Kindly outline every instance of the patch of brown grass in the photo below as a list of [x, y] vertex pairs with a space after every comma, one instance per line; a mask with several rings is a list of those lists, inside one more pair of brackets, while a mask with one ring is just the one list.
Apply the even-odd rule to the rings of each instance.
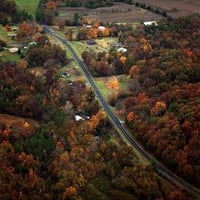
[[20, 138], [21, 137], [25, 138], [29, 137], [34, 134], [35, 130], [39, 127], [39, 123], [36, 121], [32, 119], [29, 119], [20, 117], [16, 117], [11, 115], [5, 114], [0, 114], [0, 123], [4, 124], [6, 125], [8, 130], [10, 134], [16, 138]]

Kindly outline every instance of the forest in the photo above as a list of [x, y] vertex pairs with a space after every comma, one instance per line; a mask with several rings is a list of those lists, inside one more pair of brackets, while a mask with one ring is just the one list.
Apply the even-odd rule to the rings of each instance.
[[[0, 199], [9, 200], [50, 200], [54, 199], [59, 200], [67, 199], [77, 200], [96, 199], [103, 200], [117, 199], [144, 200], [154, 199], [161, 200], [189, 200], [194, 198], [182, 189], [156, 175], [152, 164], [144, 165], [131, 147], [126, 145], [121, 139], [104, 112], [99, 105], [92, 89], [81, 79], [70, 82], [60, 77], [59, 70], [73, 62], [66, 50], [53, 43], [33, 21], [19, 23], [16, 41], [28, 43], [31, 37], [32, 45], [19, 49], [18, 53], [21, 58], [16, 61], [10, 61], [0, 60], [0, 183]], [[7, 42], [0, 39], [1, 51], [8, 46]], [[73, 117], [77, 115], [88, 116], [84, 120], [78, 121]], [[42, 73], [33, 73], [39, 67]], [[9, 31], [10, 27], [8, 25], [4, 28]]]
[[167, 19], [160, 22], [158, 26], [146, 26], [140, 25], [137, 30], [125, 30], [118, 36], [120, 41], [127, 50], [126, 52], [120, 52], [115, 48], [111, 48], [109, 53], [103, 52], [99, 53], [84, 51], [82, 57], [93, 76], [104, 76], [126, 74], [127, 80], [128, 90], [119, 92], [118, 96], [114, 95], [110, 100], [110, 103], [113, 107], [119, 101], [123, 101], [123, 105], [126, 117], [126, 123], [135, 138], [142, 143], [145, 149], [154, 154], [157, 159], [162, 161], [167, 167], [186, 180], [199, 187], [200, 179], [200, 153], [199, 149], [200, 145], [200, 125], [199, 121], [200, 101], [200, 71], [199, 60], [200, 56], [199, 45], [199, 27], [200, 19], [199, 15], [193, 15], [188, 17], [179, 19]]
[[[153, 163], [143, 163], [131, 147], [124, 143], [95, 98], [94, 91], [85, 83], [83, 78], [70, 81], [60, 76], [63, 67], [69, 67], [73, 61], [68, 50], [52, 42], [43, 31], [42, 27], [31, 21], [32, 17], [24, 11], [17, 11], [15, 2], [7, 0], [0, 0], [0, 6], [1, 24], [5, 25], [5, 30], [9, 32], [12, 24], [18, 22], [17, 35], [14, 42], [26, 44], [26, 48], [20, 47], [18, 52], [19, 58], [15, 61], [3, 60], [0, 56], [0, 200], [93, 200], [192, 200], [196, 199], [192, 194], [188, 194], [185, 190], [162, 178], [156, 174]], [[164, 21], [157, 26], [149, 27], [139, 26], [136, 32], [129, 26], [114, 26], [106, 27], [105, 32], [97, 32], [96, 27], [92, 27], [90, 38], [96, 37], [117, 36], [121, 44], [126, 48], [128, 52], [118, 52], [114, 46], [108, 53], [103, 52], [97, 53], [84, 51], [82, 56], [93, 76], [105, 76], [126, 74], [129, 90], [121, 92], [119, 96], [115, 97], [113, 107], [117, 100], [123, 100], [126, 116], [126, 124], [133, 135], [151, 152], [168, 167], [194, 185], [198, 186], [200, 181], [199, 122], [200, 113], [199, 98], [200, 93], [199, 88], [199, 25], [200, 17], [196, 15], [184, 19]], [[39, 10], [35, 17], [48, 23], [56, 13], [54, 9], [55, 3], [47, 3], [44, 12], [49, 17], [45, 18]], [[9, 45], [6, 40], [0, 39], [0, 51], [4, 51]], [[86, 38], [88, 33], [79, 33], [79, 41]], [[75, 120], [76, 115], [85, 117], [79, 121]], [[98, 1], [103, 5], [113, 1]], [[97, 1], [81, 1], [86, 4]], [[47, 2], [41, 0], [42, 4]]]
[[[7, 200], [23, 200], [30, 199], [34, 200], [44, 199], [48, 200], [53, 199], [142, 199], [160, 199], [173, 200], [180, 199], [182, 200], [191, 199], [188, 194], [172, 184], [157, 177], [151, 165], [144, 166], [134, 152], [132, 148], [123, 143], [107, 118], [105, 112], [101, 110], [95, 98], [94, 93], [84, 82], [80, 80], [74, 81], [72, 85], [59, 77], [57, 73], [59, 69], [65, 63], [59, 62], [55, 65], [56, 61], [54, 56], [57, 51], [57, 47], [48, 42], [39, 44], [30, 48], [21, 60], [15, 63], [11, 62], [0, 62], [0, 157], [0, 198]], [[49, 46], [49, 50], [51, 57], [46, 57], [46, 62], [49, 61], [47, 66], [44, 62], [34, 63], [30, 57], [36, 52], [45, 51], [45, 45]], [[74, 114], [81, 113], [90, 116], [89, 120], [77, 121], [74, 120]], [[38, 76], [29, 71], [39, 65], [44, 69], [43, 75]], [[65, 60], [70, 60], [66, 56]]]

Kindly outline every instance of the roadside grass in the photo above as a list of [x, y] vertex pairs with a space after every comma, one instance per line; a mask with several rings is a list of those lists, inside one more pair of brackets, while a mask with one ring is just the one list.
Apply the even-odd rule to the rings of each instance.
[[103, 95], [103, 96], [107, 101], [110, 94], [111, 96], [112, 92], [114, 93], [118, 93], [120, 91], [127, 91], [127, 89], [128, 85], [127, 87], [126, 75], [119, 75], [115, 76], [112, 76], [112, 78], [115, 77], [117, 78], [119, 86], [119, 89], [111, 89], [106, 86], [107, 83], [111, 77], [106, 77], [94, 78], [96, 84]]
[[85, 44], [81, 42], [74, 41], [70, 41], [70, 45], [74, 46], [73, 47], [76, 51], [76, 52], [81, 59], [82, 56], [82, 52], [86, 50], [87, 48]]
[[97, 84], [98, 89], [102, 92], [101, 93], [106, 101], [108, 100], [108, 97], [110, 93], [110, 89], [109, 91], [105, 86], [105, 84], [103, 80], [98, 78], [96, 78], [94, 79], [96, 86]]
[[38, 6], [39, 0], [15, 0], [16, 4], [17, 4], [17, 8], [20, 10], [24, 10], [23, 9], [25, 10], [34, 17], [35, 17], [35, 14]]
[[[115, 104], [114, 106], [110, 106], [110, 108], [115, 115], [123, 122], [125, 118], [125, 116], [123, 100], [122, 98], [118, 98], [117, 99], [118, 94], [124, 91], [129, 91], [128, 88], [128, 84], [126, 80], [126, 75], [120, 75], [116, 76], [108, 77], [95, 78], [95, 83], [102, 94], [106, 102], [108, 103], [110, 99], [117, 97]], [[112, 89], [107, 87], [107, 82], [108, 84], [109, 79], [112, 79], [116, 77], [117, 78], [119, 87], [118, 89]]]

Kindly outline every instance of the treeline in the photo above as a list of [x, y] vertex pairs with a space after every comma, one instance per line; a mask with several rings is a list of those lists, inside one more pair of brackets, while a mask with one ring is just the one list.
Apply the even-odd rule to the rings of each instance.
[[55, 0], [55, 2], [59, 5], [64, 6], [75, 7], [79, 7], [81, 6], [94, 9], [99, 7], [112, 6], [114, 2], [121, 2], [133, 4], [133, 0], [101, 0], [97, 1], [93, 0], [67, 0], [61, 1], [59, 0]]

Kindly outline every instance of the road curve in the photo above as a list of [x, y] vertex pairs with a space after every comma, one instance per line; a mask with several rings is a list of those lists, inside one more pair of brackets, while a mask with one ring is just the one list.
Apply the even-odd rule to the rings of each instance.
[[[43, 26], [46, 33], [56, 38], [66, 46], [71, 52], [75, 61], [76, 61], [81, 68], [89, 82], [91, 86], [95, 92], [102, 105], [102, 106], [109, 116], [110, 119], [118, 129], [124, 136], [135, 149], [146, 159], [150, 162], [151, 162], [156, 159], [155, 158], [148, 154], [138, 142], [133, 138], [132, 138], [113, 113], [97, 87], [85, 64], [83, 62], [78, 56], [77, 54], [70, 44], [64, 39], [53, 31], [47, 26]], [[200, 190], [184, 180], [176, 175], [170, 171], [160, 163], [156, 160], [155, 166], [156, 172], [163, 177], [167, 179], [186, 190], [190, 193], [194, 194], [196, 197], [200, 197]]]

